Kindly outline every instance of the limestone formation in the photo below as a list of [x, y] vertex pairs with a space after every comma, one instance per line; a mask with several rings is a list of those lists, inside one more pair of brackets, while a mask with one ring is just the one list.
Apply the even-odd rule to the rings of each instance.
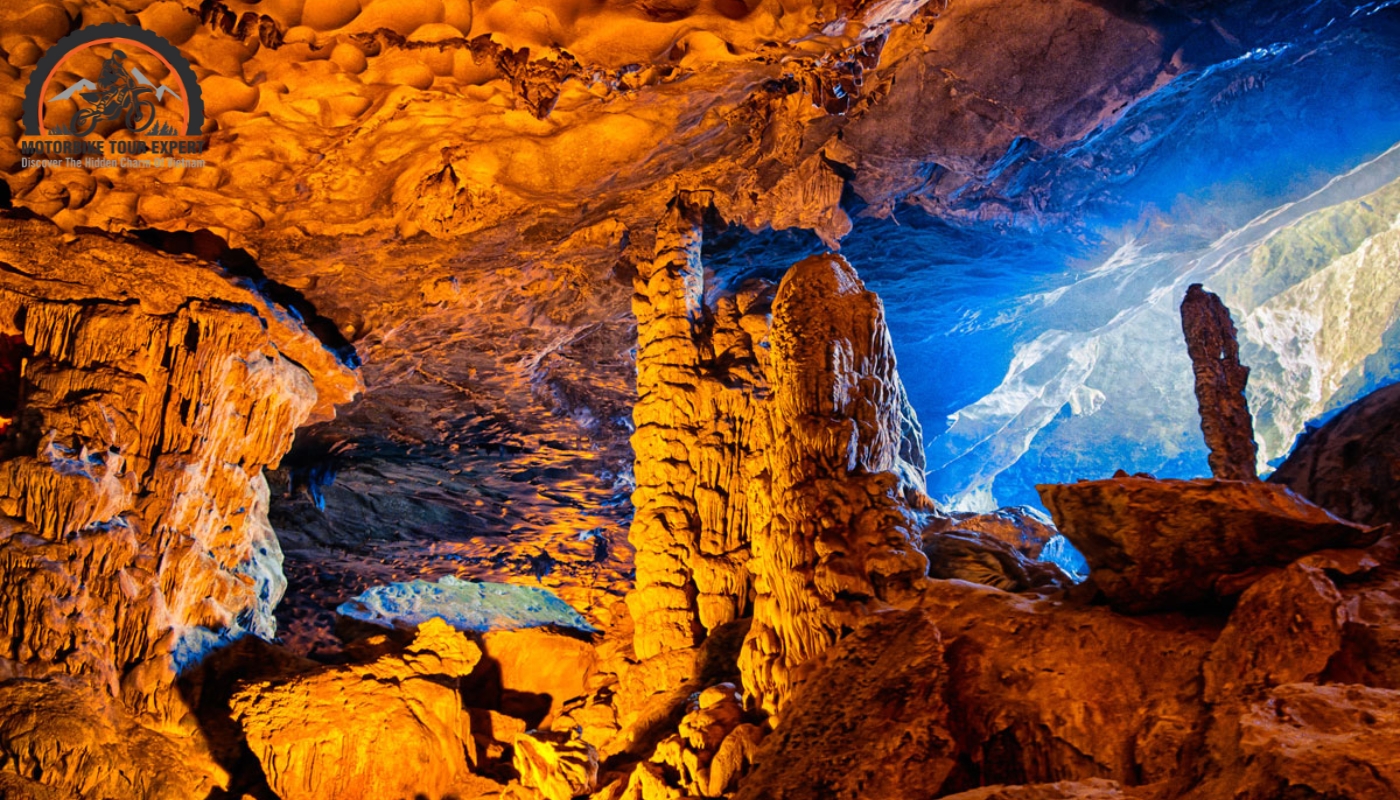
[[1305, 560], [1328, 571], [1342, 595], [1345, 612], [1340, 649], [1329, 659], [1324, 678], [1330, 682], [1360, 684], [1379, 688], [1400, 689], [1400, 606], [1394, 601], [1400, 586], [1400, 540], [1392, 533], [1356, 558], [1349, 553], [1340, 552], [1341, 558], [1331, 557]]
[[[1395, 371], [1397, 205], [1358, 186], [1398, 175], [1394, 152], [1326, 183], [1394, 122], [1380, 113], [1308, 173], [1288, 153], [1228, 219], [1308, 185], [1324, 189], [1220, 240], [1208, 259], [1184, 251], [1221, 217], [1207, 207], [1187, 237], [1148, 224], [1106, 265], [1047, 274], [1043, 263], [1102, 233], [1103, 214], [1239, 176], [1177, 165], [1211, 163], [1206, 119], [1270, 145], [1299, 125], [1238, 126], [1240, 103], [1312, 120], [1346, 98], [1310, 90], [1353, 76], [1363, 101], [1387, 100], [1386, 63], [1399, 53], [1389, 4], [1163, 0], [6, 0], [0, 21], [0, 795], [36, 798], [674, 800], [701, 798], [915, 800], [1333, 800], [1399, 796], [1400, 541], [1366, 528], [1395, 516], [1387, 428], [1323, 439], [1282, 478], [1353, 526], [1252, 479], [1255, 460], [1232, 321], [1218, 301], [1193, 286], [1184, 312], [1216, 482], [1132, 479], [1048, 488], [1047, 500], [1093, 561], [1094, 580], [1075, 588], [1034, 559], [1065, 541], [1021, 511], [939, 519], [925, 489], [923, 433], [897, 369], [886, 310], [841, 256], [815, 256], [769, 282], [817, 241], [879, 268], [898, 333], [977, 345], [920, 367], [920, 401], [976, 397], [1003, 344], [1017, 343], [1004, 384], [951, 423], [958, 499], [1020, 496], [1036, 466], [1065, 467], [1045, 443], [1089, 442], [1069, 461], [1089, 475], [1120, 454], [1178, 445], [1180, 392], [1154, 374], [1163, 288], [1200, 274], [1253, 302], [1240, 331], [1270, 338], [1266, 362], [1248, 350], [1268, 453], [1334, 399]], [[136, 165], [31, 158], [37, 107], [54, 126], [70, 122], [108, 44], [77, 53], [46, 81], [61, 38], [108, 23], [140, 25], [188, 58], [200, 85], [156, 95], [162, 124], [203, 105], [202, 158]], [[465, 581], [513, 584], [511, 624], [559, 623], [572, 630], [495, 631], [503, 617], [390, 607], [439, 579], [451, 604]], [[1279, 227], [1346, 195], [1358, 201], [1288, 238]], [[105, 122], [106, 156], [152, 142]], [[132, 51], [152, 89], [166, 87], [168, 62]], [[963, 265], [962, 244], [1010, 229], [1015, 235]], [[356, 640], [350, 617], [398, 628]], [[1149, 402], [1119, 403], [1125, 383]]]
[[[697, 644], [704, 630], [700, 617], [700, 591], [691, 557], [698, 554], [702, 522], [723, 522], [724, 496], [707, 494], [707, 515], [702, 517], [698, 502], [699, 471], [692, 459], [698, 456], [699, 426], [704, 423], [698, 409], [701, 384], [698, 332], [702, 324], [703, 272], [700, 256], [702, 210], [683, 197], [674, 202], [657, 229], [656, 259], [639, 272], [632, 306], [638, 321], [637, 378], [638, 399], [633, 411], [636, 490], [631, 498], [635, 509], [630, 538], [636, 550], [638, 584], [628, 600], [636, 626], [633, 646], [639, 658], [648, 659], [667, 651], [689, 648]], [[730, 593], [706, 601], [709, 606], [742, 604], [744, 581], [740, 578]], [[722, 543], [725, 539], [723, 527], [711, 531], [711, 541]], [[740, 542], [729, 550], [742, 553]], [[719, 465], [709, 465], [712, 476]]]
[[599, 766], [597, 751], [592, 745], [568, 733], [555, 733], [529, 732], [517, 735], [514, 748], [514, 765], [523, 786], [536, 792], [538, 797], [548, 800], [565, 800], [589, 794], [596, 788]]
[[327, 668], [285, 680], [255, 683], [233, 695], [231, 710], [263, 768], [270, 786], [284, 800], [378, 800], [385, 797], [442, 796], [455, 792], [470, 774], [466, 758], [472, 727], [459, 690], [459, 679], [471, 673], [481, 658], [480, 649], [441, 620], [430, 620], [419, 627], [416, 637], [402, 653], [389, 653], [367, 664]]
[[945, 796], [945, 800], [1154, 800], [1157, 793], [1153, 790], [1141, 790], [1125, 789], [1119, 782], [1100, 779], [1091, 779], [1087, 781], [1066, 781], [1051, 783], [1014, 786], [1002, 785], [976, 789]]
[[1204, 668], [1205, 698], [1212, 703], [1225, 703], [1241, 697], [1258, 697], [1262, 691], [1282, 684], [1317, 680], [1326, 670], [1333, 656], [1341, 650], [1345, 619], [1342, 596], [1322, 568], [1297, 562], [1283, 570], [1266, 576], [1244, 592], [1212, 650]]
[[557, 632], [535, 629], [492, 631], [480, 636], [480, 646], [486, 657], [482, 667], [468, 680], [468, 695], [480, 704], [500, 707], [503, 711], [530, 723], [532, 727], [548, 725], [562, 710], [565, 704], [584, 696], [598, 667], [598, 654], [591, 643]]
[[911, 600], [927, 571], [911, 509], [924, 506], [921, 434], [900, 380], [879, 297], [867, 291], [850, 265], [837, 256], [813, 257], [791, 267], [774, 295], [758, 286], [719, 298], [712, 309], [704, 305], [699, 211], [684, 194], [657, 229], [657, 258], [639, 274], [634, 306], [638, 321], [638, 402], [634, 412], [637, 491], [630, 539], [637, 550], [637, 587], [627, 599], [636, 623], [635, 652], [659, 677], [652, 690], [673, 689], [695, 676], [689, 648], [743, 611], [752, 592], [754, 621], [740, 659], [746, 694], [770, 713], [777, 711], [801, 664], [819, 653], [869, 609]]
[[1400, 715], [1397, 710], [1400, 692], [1361, 685], [1291, 683], [1280, 685], [1221, 722], [1214, 739], [1218, 755], [1205, 780], [1189, 791], [1175, 795], [1191, 800], [1268, 800], [1291, 796], [1307, 797], [1392, 798], [1400, 784]]
[[928, 568], [900, 479], [902, 389], [880, 299], [866, 289], [850, 265], [839, 256], [817, 256], [795, 264], [784, 277], [774, 303], [772, 342], [772, 397], [768, 404], [771, 421], [769, 524], [753, 533], [751, 571], [754, 577], [754, 621], [740, 659], [746, 691], [772, 714], [782, 707], [785, 692], [798, 681], [797, 670], [873, 610], [915, 600]]
[[360, 388], [359, 378], [293, 315], [210, 262], [161, 255], [124, 239], [88, 233], [66, 243], [48, 222], [0, 219], [0, 334], [23, 338], [24, 355], [14, 427], [7, 435], [0, 470], [0, 614], [6, 633], [0, 656], [7, 675], [81, 674], [153, 723], [176, 722], [184, 713], [172, 686], [176, 671], [196, 662], [210, 646], [248, 633], [271, 637], [276, 626], [271, 613], [284, 589], [279, 543], [267, 521], [268, 491], [262, 469], [278, 464], [299, 425], [332, 417], [334, 405], [348, 401]]
[[757, 753], [757, 768], [740, 784], [739, 798], [870, 797], [899, 800], [946, 796], [976, 800], [1178, 800], [1287, 797], [1287, 787], [1306, 787], [1318, 796], [1382, 798], [1393, 792], [1396, 763], [1392, 750], [1395, 671], [1365, 667], [1364, 655], [1398, 628], [1392, 593], [1400, 581], [1400, 543], [1389, 537], [1368, 548], [1319, 551], [1270, 572], [1245, 592], [1223, 628], [1219, 616], [1167, 613], [1127, 616], [1069, 595], [1037, 599], [957, 581], [932, 581], [915, 611], [878, 615], [809, 664], [811, 674], [790, 699], [781, 722]]
[[[948, 792], [996, 784], [1031, 784], [1100, 778], [1134, 786], [1171, 779], [1191, 747], [1206, 707], [1200, 695], [1200, 672], [1218, 630], [1218, 622], [1172, 615], [1133, 618], [1074, 600], [1036, 599], [963, 583], [937, 581], [929, 590], [921, 607], [942, 635], [946, 675], [926, 677], [926, 681], [942, 683], [958, 765], [942, 788]], [[888, 658], [913, 657], [913, 642], [894, 638], [884, 643]]]
[[[665, 774], [678, 776], [679, 788], [688, 795], [707, 798], [729, 797], [756, 759], [759, 745], [765, 735], [762, 728], [745, 719], [740, 690], [732, 684], [721, 683], [694, 694], [687, 704], [686, 715], [680, 719], [677, 733], [659, 741], [649, 764], [663, 766]], [[638, 765], [632, 776], [638, 782], [648, 782], [654, 774], [650, 765]]]
[[1260, 569], [1282, 566], [1310, 552], [1326, 548], [1365, 546], [1377, 540], [1375, 529], [1342, 520], [1284, 488], [1274, 484], [1203, 479], [1190, 481], [1160, 480], [1144, 477], [1120, 477], [1106, 480], [1039, 486], [1040, 493], [1059, 530], [1083, 553], [1091, 568], [1091, 577], [1115, 608], [1132, 613], [1194, 606], [1239, 592], [1260, 576]]
[[[638, 401], [634, 411], [637, 490], [631, 540], [637, 551], [637, 587], [627, 599], [636, 623], [635, 653], [644, 660], [692, 648], [705, 632], [736, 619], [750, 601], [750, 557], [765, 560], [754, 578], [756, 637], [751, 639], [748, 692], [762, 697], [790, 684], [789, 671], [831, 642], [842, 623], [817, 611], [818, 606], [882, 601], [927, 572], [903, 509], [923, 492], [920, 433], [898, 375], [880, 303], [839, 256], [809, 259], [791, 269], [778, 291], [771, 333], [767, 317], [770, 294], [758, 287], [705, 308], [698, 199], [682, 194], [657, 229], [657, 258], [641, 270], [633, 303], [638, 322]], [[828, 510], [823, 492], [838, 485], [842, 493]]]
[[43, 680], [9, 680], [0, 687], [0, 796], [20, 800], [47, 800], [51, 798], [149, 798], [153, 800], [184, 800], [212, 795], [227, 783], [228, 776], [205, 750], [181, 735], [171, 735], [146, 728], [102, 691], [74, 677], [57, 676]]
[[873, 797], [896, 799], [935, 796], [956, 765], [957, 749], [950, 727], [952, 715], [944, 695], [948, 674], [944, 666], [945, 649], [942, 635], [931, 619], [919, 611], [882, 613], [816, 658], [812, 665], [816, 673], [789, 696], [781, 722], [756, 755], [757, 767], [736, 793], [737, 800], [856, 800]]
[[993, 535], [955, 529], [938, 533], [923, 533], [922, 548], [930, 563], [929, 577], [948, 580], [964, 580], [1014, 592], [1042, 589], [1060, 589], [1070, 586], [1070, 579], [1060, 568], [1051, 563], [1032, 560], [1003, 540]]
[[1193, 368], [1202, 429], [1210, 454], [1208, 459], [1215, 478], [1234, 480], [1257, 480], [1257, 447], [1254, 440], [1253, 425], [1245, 392], [1249, 369], [1241, 364], [1235, 326], [1226, 307], [1217, 295], [1204, 290], [1201, 284], [1191, 284], [1181, 306], [1182, 326]]
[[922, 531], [926, 538], [932, 534], [955, 529], [960, 531], [984, 534], [1007, 544], [1029, 559], [1039, 559], [1046, 544], [1058, 533], [1043, 512], [1029, 507], [1005, 507], [986, 513], [953, 512], [932, 517]]

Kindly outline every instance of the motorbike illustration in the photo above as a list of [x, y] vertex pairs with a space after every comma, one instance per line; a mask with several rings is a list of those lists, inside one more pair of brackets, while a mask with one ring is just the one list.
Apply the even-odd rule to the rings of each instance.
[[128, 129], [136, 133], [144, 132], [154, 122], [156, 115], [156, 105], [153, 98], [154, 91], [152, 87], [138, 84], [121, 63], [127, 56], [118, 49], [112, 56], [104, 60], [96, 90], [78, 93], [82, 99], [94, 105], [89, 108], [80, 109], [74, 116], [72, 126], [74, 135], [81, 137], [91, 133], [101, 121], [120, 118]]

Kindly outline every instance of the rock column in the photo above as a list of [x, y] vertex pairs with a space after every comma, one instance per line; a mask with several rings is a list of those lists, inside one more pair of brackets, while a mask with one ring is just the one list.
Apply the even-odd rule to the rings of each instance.
[[702, 320], [703, 283], [701, 210], [683, 197], [675, 201], [657, 227], [656, 259], [639, 273], [632, 305], [638, 322], [637, 376], [638, 399], [633, 414], [636, 489], [633, 494], [634, 516], [629, 537], [636, 550], [637, 584], [627, 601], [635, 622], [634, 651], [642, 661], [670, 651], [692, 647], [699, 641], [701, 629], [695, 580], [689, 563], [698, 537], [700, 514], [695, 496], [697, 477], [691, 458], [697, 444], [696, 425], [700, 356], [698, 336]]
[[880, 299], [866, 289], [850, 265], [837, 255], [812, 257], [795, 265], [783, 279], [775, 299], [771, 339], [773, 387], [768, 407], [773, 439], [770, 447], [772, 520], [766, 529], [755, 529], [751, 547], [755, 597], [754, 621], [739, 662], [749, 697], [775, 716], [798, 678], [798, 668], [831, 645], [871, 610], [913, 602], [927, 574], [927, 560], [919, 548], [917, 529], [909, 513], [899, 475], [908, 468], [899, 456], [904, 445], [903, 393]]
[[1228, 309], [1217, 295], [1204, 290], [1200, 284], [1193, 284], [1188, 289], [1181, 307], [1182, 324], [1190, 357], [1192, 361], [1202, 429], [1209, 451], [1209, 464], [1215, 478], [1233, 480], [1257, 480], [1257, 449], [1245, 392], [1249, 369], [1240, 363], [1235, 328]]

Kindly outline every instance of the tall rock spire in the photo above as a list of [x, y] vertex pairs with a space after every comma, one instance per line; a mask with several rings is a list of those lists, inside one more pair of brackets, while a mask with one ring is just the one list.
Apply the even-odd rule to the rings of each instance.
[[1209, 451], [1209, 464], [1215, 478], [1238, 480], [1257, 480], [1256, 462], [1257, 454], [1252, 421], [1245, 394], [1249, 369], [1240, 363], [1235, 328], [1228, 309], [1217, 295], [1204, 290], [1201, 284], [1191, 284], [1181, 306], [1182, 326], [1193, 368], [1202, 429]]

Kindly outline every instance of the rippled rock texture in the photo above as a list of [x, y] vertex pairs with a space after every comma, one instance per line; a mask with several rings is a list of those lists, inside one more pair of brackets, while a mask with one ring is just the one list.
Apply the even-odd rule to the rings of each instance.
[[[15, 407], [0, 466], [0, 509], [5, 538], [0, 548], [0, 604], [7, 634], [2, 657], [6, 677], [54, 680], [12, 688], [63, 708], [76, 680], [91, 697], [72, 702], [73, 713], [93, 708], [92, 736], [44, 729], [49, 724], [75, 725], [78, 716], [54, 714], [36, 717], [34, 735], [60, 744], [29, 749], [30, 771], [63, 788], [136, 796], [181, 796], [218, 777], [193, 779], [174, 769], [160, 787], [121, 783], [154, 779], [133, 767], [148, 758], [178, 761], [175, 745], [151, 743], [151, 755], [103, 768], [60, 767], [68, 758], [96, 758], [112, 742], [131, 735], [137, 721], [181, 736], [195, 733], [174, 679], [215, 646], [248, 634], [270, 637], [276, 632], [271, 612], [285, 590], [281, 549], [267, 520], [269, 497], [263, 473], [290, 449], [295, 429], [309, 421], [328, 419], [361, 388], [360, 379], [287, 310], [265, 300], [251, 285], [202, 260], [166, 256], [119, 237], [91, 234], [64, 239], [50, 223], [6, 216], [0, 225], [0, 322], [24, 357], [6, 388]], [[118, 748], [101, 757], [123, 759]]]
[[[638, 276], [639, 395], [636, 437], [638, 491], [631, 540], [637, 549], [638, 587], [628, 600], [638, 628], [633, 648], [642, 660], [689, 648], [706, 631], [733, 620], [753, 596], [753, 621], [741, 660], [746, 691], [775, 713], [797, 667], [830, 644], [853, 613], [912, 596], [928, 565], [917, 546], [909, 502], [922, 498], [922, 440], [898, 375], [881, 304], [840, 256], [813, 257], [793, 265], [772, 295], [771, 328], [764, 305], [747, 301], [750, 323], [731, 317], [740, 308], [733, 298], [711, 311], [705, 307], [698, 230], [678, 204], [664, 223], [654, 272]], [[769, 350], [761, 361], [755, 353], [754, 337]]]

